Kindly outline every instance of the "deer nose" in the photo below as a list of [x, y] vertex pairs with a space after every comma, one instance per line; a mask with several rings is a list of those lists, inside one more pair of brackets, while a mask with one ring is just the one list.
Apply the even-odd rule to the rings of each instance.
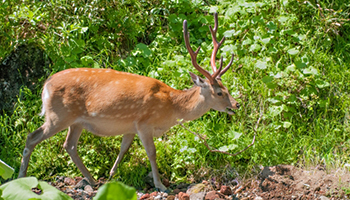
[[238, 109], [240, 108], [240, 104], [238, 103], [236, 103], [237, 110]]

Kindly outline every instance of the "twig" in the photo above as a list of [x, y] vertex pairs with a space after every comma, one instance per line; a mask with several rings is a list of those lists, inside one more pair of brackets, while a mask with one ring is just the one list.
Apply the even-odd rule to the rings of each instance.
[[240, 151], [233, 154], [232, 154], [228, 152], [215, 149], [212, 149], [208, 144], [205, 138], [204, 138], [199, 134], [188, 129], [182, 122], [183, 121], [179, 121], [179, 124], [188, 131], [193, 134], [200, 138], [204, 143], [204, 144], [208, 149], [211, 152], [216, 152], [226, 154], [232, 156], [236, 156], [240, 154], [245, 151], [255, 143], [256, 133], [257, 135], [257, 129], [260, 122], [262, 118], [263, 114], [262, 110], [263, 110], [261, 105], [260, 108], [260, 115], [254, 128], [253, 127], [254, 133], [254, 134], [253, 138], [252, 143], [247, 146], [247, 147]]

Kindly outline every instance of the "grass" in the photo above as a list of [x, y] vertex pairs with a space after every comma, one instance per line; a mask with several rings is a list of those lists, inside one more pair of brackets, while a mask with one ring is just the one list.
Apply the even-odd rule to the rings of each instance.
[[[211, 110], [199, 119], [186, 124], [189, 129], [206, 136], [209, 144], [215, 148], [228, 148], [231, 153], [245, 148], [251, 141], [254, 133], [253, 128], [259, 116], [259, 107], [263, 107], [263, 118], [258, 128], [258, 133], [255, 144], [245, 152], [235, 157], [209, 152], [199, 139], [179, 126], [172, 127], [164, 136], [155, 139], [157, 150], [157, 161], [162, 175], [174, 182], [189, 182], [212, 178], [223, 180], [232, 179], [239, 173], [250, 173], [261, 166], [270, 166], [280, 164], [290, 164], [299, 166], [322, 165], [333, 167], [340, 167], [349, 162], [349, 120], [350, 102], [348, 77], [350, 77], [349, 62], [349, 5], [339, 0], [320, 4], [323, 14], [314, 2], [284, 1], [241, 1], [235, 4], [229, 1], [210, 2], [211, 6], [179, 1], [177, 5], [164, 2], [158, 13], [160, 18], [155, 23], [151, 39], [140, 36], [138, 31], [145, 30], [151, 21], [140, 22], [138, 17], [121, 27], [130, 31], [133, 26], [136, 32], [127, 32], [116, 39], [107, 39], [115, 30], [119, 30], [116, 24], [99, 22], [99, 18], [86, 19], [80, 14], [74, 14], [68, 9], [60, 18], [67, 19], [67, 32], [62, 31], [62, 21], [53, 24], [43, 32], [38, 32], [35, 26], [30, 26], [41, 40], [29, 39], [33, 42], [38, 42], [53, 61], [50, 71], [57, 71], [72, 67], [107, 67], [157, 78], [177, 89], [189, 88], [192, 84], [187, 71], [194, 71], [182, 37], [182, 19], [187, 17], [193, 47], [203, 46], [198, 58], [202, 66], [208, 66], [212, 45], [206, 24], [213, 24], [213, 17], [206, 12], [219, 11], [219, 39], [225, 34], [227, 38], [221, 52], [227, 61], [231, 52], [235, 53], [233, 69], [241, 65], [244, 67], [237, 72], [229, 72], [222, 77], [224, 83], [238, 100], [242, 108], [233, 116]], [[12, 112], [3, 112], [0, 118], [0, 158], [18, 171], [27, 133], [36, 129], [43, 123], [43, 119], [37, 115], [41, 109], [40, 90], [33, 91], [23, 88], [14, 107]], [[66, 130], [37, 145], [33, 153], [27, 173], [44, 180], [53, 180], [57, 175], [76, 176], [82, 175], [62, 147], [66, 136]], [[84, 132], [79, 141], [78, 151], [88, 169], [95, 178], [107, 177], [119, 151], [121, 136], [103, 138]], [[138, 187], [144, 186], [143, 178], [149, 173], [150, 167], [145, 151], [139, 139], [135, 139], [118, 170], [115, 177], [126, 184]], [[132, 12], [143, 12], [147, 9], [134, 1], [122, 8], [127, 9], [135, 3], [137, 9]], [[57, 5], [74, 7], [73, 5], [59, 1]], [[9, 51], [0, 47], [1, 58]], [[53, 17], [46, 13], [42, 23]], [[54, 32], [68, 35], [64, 38], [58, 37]], [[14, 26], [14, 30], [24, 31], [20, 26]], [[28, 2], [24, 7], [33, 8]], [[89, 20], [97, 23], [95, 28]], [[43, 4], [37, 3], [34, 7], [39, 7]], [[22, 43], [22, 39], [12, 43]], [[81, 10], [89, 9], [88, 5]], [[96, 7], [104, 7], [102, 3]], [[75, 27], [77, 31], [69, 30]], [[5, 41], [4, 47], [9, 46]], [[89, 31], [84, 32], [86, 26]], [[18, 22], [24, 19], [19, 17]]]

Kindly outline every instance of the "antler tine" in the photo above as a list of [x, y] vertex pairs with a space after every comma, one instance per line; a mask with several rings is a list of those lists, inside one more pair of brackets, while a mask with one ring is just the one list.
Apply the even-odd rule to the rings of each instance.
[[218, 75], [220, 77], [221, 72], [223, 63], [223, 58], [221, 55], [220, 61], [220, 65], [219, 70], [215, 71], [215, 72], [212, 76], [214, 80]]
[[221, 71], [218, 77], [221, 77], [231, 66], [233, 62], [234, 56], [234, 55], [233, 53], [230, 61], [226, 67]]
[[194, 52], [190, 45], [189, 38], [190, 35], [189, 34], [187, 27], [187, 20], [184, 20], [183, 24], [184, 34], [184, 38], [186, 47], [191, 57], [192, 65], [203, 75], [212, 83], [214, 82], [214, 80], [208, 71], [207, 71], [198, 65], [197, 61], [196, 61], [198, 53], [199, 53], [200, 47]]
[[214, 48], [211, 57], [211, 66], [214, 74], [217, 70], [216, 65], [216, 55], [218, 51], [218, 50], [222, 44], [225, 40], [225, 38], [224, 36], [220, 42], [217, 41], [216, 35], [218, 27], [218, 14], [216, 13], [214, 13], [214, 19], [215, 23], [214, 25], [214, 30], [210, 24], [209, 27], [212, 37], [213, 43]]

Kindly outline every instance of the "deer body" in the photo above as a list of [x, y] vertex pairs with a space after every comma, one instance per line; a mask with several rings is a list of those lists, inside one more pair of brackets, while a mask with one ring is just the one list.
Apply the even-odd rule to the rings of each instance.
[[190, 46], [186, 20], [184, 23], [184, 34], [186, 46], [191, 56], [192, 63], [197, 70], [207, 78], [206, 80], [190, 72], [191, 77], [195, 85], [190, 90], [177, 90], [170, 87], [161, 81], [148, 77], [107, 69], [93, 69], [87, 68], [69, 69], [56, 73], [46, 81], [42, 94], [43, 108], [42, 114], [45, 114], [45, 123], [39, 128], [28, 135], [19, 173], [19, 177], [24, 177], [26, 174], [30, 156], [35, 146], [42, 141], [67, 128], [69, 129], [64, 146], [75, 164], [93, 186], [94, 180], [77, 153], [77, 144], [83, 128], [99, 136], [107, 136], [124, 135], [119, 154], [110, 172], [110, 179], [115, 173], [118, 165], [129, 148], [137, 133], [145, 148], [151, 164], [155, 187], [166, 192], [166, 187], [161, 183], [156, 162], [156, 150], [152, 137], [159, 137], [180, 119], [187, 121], [197, 119], [209, 110], [212, 109], [233, 114], [233, 109], [238, 109], [239, 105], [228, 92], [227, 88], [223, 86], [220, 78], [228, 69], [232, 63], [233, 56], [228, 66], [222, 69], [222, 57], [220, 64], [220, 69], [216, 69], [215, 60], [216, 54], [224, 39], [220, 43], [216, 41], [217, 21], [217, 14], [215, 14], [215, 28], [210, 30], [213, 36], [214, 49], [211, 59], [211, 65], [214, 73], [212, 75], [197, 64], [196, 59], [199, 47], [195, 53]]
[[131, 133], [136, 133], [138, 125], [144, 123], [155, 128], [152, 136], [159, 137], [172, 126], [176, 124], [178, 119], [191, 120], [198, 118], [210, 109], [210, 108], [204, 96], [200, 94], [200, 87], [194, 87], [188, 90], [183, 91], [174, 89], [156, 79], [109, 69], [82, 69], [69, 69], [55, 74], [47, 81], [44, 87], [43, 97], [43, 109], [48, 112], [47, 116], [48, 120], [54, 119], [58, 116], [65, 119], [70, 124], [80, 124], [89, 131], [99, 136], [112, 136]]

